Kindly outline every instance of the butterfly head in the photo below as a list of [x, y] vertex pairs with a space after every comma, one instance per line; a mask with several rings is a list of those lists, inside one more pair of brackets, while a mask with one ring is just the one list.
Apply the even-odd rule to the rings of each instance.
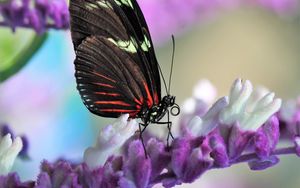
[[169, 108], [169, 107], [171, 108], [170, 111], [173, 116], [175, 116], [179, 115], [180, 111], [179, 105], [175, 103], [175, 96], [169, 95], [167, 95], [163, 97], [162, 102], [162, 106], [164, 106], [164, 108]]
[[163, 105], [167, 106], [168, 107], [172, 107], [175, 103], [175, 96], [167, 95], [163, 97], [162, 101]]

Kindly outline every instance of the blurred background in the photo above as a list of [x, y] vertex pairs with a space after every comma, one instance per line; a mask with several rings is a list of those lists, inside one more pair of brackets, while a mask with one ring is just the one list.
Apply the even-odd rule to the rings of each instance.
[[[176, 42], [175, 64], [173, 72], [171, 93], [176, 96], [177, 104], [182, 104], [184, 100], [192, 95], [193, 87], [199, 80], [204, 78], [210, 80], [218, 90], [218, 96], [228, 95], [231, 83], [238, 77], [251, 80], [254, 85], [262, 85], [275, 92], [277, 96], [284, 99], [295, 98], [300, 94], [300, 38], [299, 1], [295, 0], [227, 0], [194, 0], [185, 5], [186, 0], [139, 0], [149, 25], [154, 40], [156, 55], [165, 75], [169, 75], [172, 51], [171, 35], [175, 34]], [[23, 180], [33, 179], [38, 172], [40, 162], [44, 159], [52, 161], [58, 158], [63, 158], [78, 161], [82, 159], [83, 152], [87, 147], [92, 145], [99, 130], [103, 126], [111, 123], [113, 119], [98, 117], [89, 113], [82, 103], [75, 84], [73, 61], [75, 57], [69, 31], [50, 29], [46, 40], [26, 65], [18, 72], [0, 84], [0, 123], [5, 123], [12, 127], [17, 134], [25, 134], [29, 140], [29, 150], [30, 160], [17, 160], [14, 170], [19, 172]], [[272, 188], [279, 188], [283, 187], [296, 188], [300, 187], [300, 159], [294, 156], [284, 156], [276, 167], [262, 171], [250, 171], [245, 164], [219, 170], [213, 170], [206, 173], [196, 183], [180, 187], [199, 187], [212, 188], [216, 187], [231, 188]], [[17, 28], [14, 34], [10, 28], [0, 27], [0, 69], [9, 65], [10, 59], [25, 48], [35, 32], [28, 29]]]

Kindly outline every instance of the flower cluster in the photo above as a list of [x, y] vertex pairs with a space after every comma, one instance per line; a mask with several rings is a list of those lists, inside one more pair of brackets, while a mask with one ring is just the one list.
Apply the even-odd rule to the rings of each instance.
[[44, 32], [46, 28], [67, 29], [69, 26], [69, 14], [67, 5], [65, 0], [9, 0], [0, 4], [0, 26], [7, 26], [11, 27], [14, 32], [17, 26], [18, 27], [33, 28], [36, 32], [40, 33]]
[[281, 127], [280, 127], [283, 133], [282, 137], [283, 139], [292, 140], [296, 149], [296, 153], [299, 157], [300, 155], [300, 98], [296, 99], [298, 100], [291, 100], [284, 103], [283, 106], [278, 114], [281, 123]]
[[299, 6], [300, 4], [299, 0], [256, 0], [258, 4], [271, 10], [280, 15], [290, 15], [297, 14], [298, 10], [299, 12]]
[[280, 16], [294, 16], [298, 13], [300, 8], [299, 0], [206, 0], [186, 0], [184, 4], [181, 0], [150, 0], [152, 1], [137, 0], [142, 9], [150, 29], [151, 34], [155, 41], [161, 42], [166, 40], [170, 40], [170, 36], [175, 33], [175, 34], [179, 34], [183, 32], [189, 28], [192, 24], [199, 23], [206, 23], [211, 20], [215, 18], [218, 14], [224, 10], [229, 10], [238, 8], [242, 6], [252, 5], [255, 6], [259, 6], [274, 12]]
[[148, 1], [138, 0], [139, 4], [140, 5], [149, 26], [150, 32], [155, 41], [170, 40], [170, 36], [176, 32], [181, 32], [194, 22], [199, 19], [205, 20], [206, 19], [223, 5], [227, 4], [217, 0], [204, 1], [198, 0], [188, 0], [184, 3], [180, 0], [164, 0], [166, 1], [156, 0]]
[[[201, 176], [206, 171], [217, 168], [225, 168], [238, 163], [248, 163], [251, 170], [262, 170], [275, 165], [279, 162], [279, 155], [290, 154], [300, 155], [300, 115], [300, 103], [294, 101], [286, 103], [281, 108], [281, 99], [274, 98], [274, 93], [270, 92], [263, 88], [253, 90], [251, 82], [237, 79], [232, 86], [229, 96], [221, 98], [209, 108], [212, 97], [216, 95], [216, 89], [207, 81], [200, 82], [195, 89], [194, 96], [183, 105], [183, 114], [180, 121], [181, 131], [180, 135], [174, 139], [170, 148], [161, 140], [149, 134], [143, 138], [148, 155], [145, 156], [144, 149], [139, 137], [139, 131], [130, 137], [137, 128], [137, 122], [133, 120], [127, 121], [128, 115], [121, 116], [114, 124], [103, 128], [99, 135], [95, 146], [87, 149], [84, 155], [85, 162], [77, 165], [67, 161], [58, 161], [52, 164], [46, 161], [42, 163], [40, 173], [36, 182], [26, 182], [22, 184], [15, 173], [0, 177], [0, 182], [8, 182], [12, 185], [23, 185], [23, 187], [36, 187], [40, 188], [47, 187], [101, 187], [142, 188], [151, 187], [157, 184], [161, 184], [165, 187], [171, 187], [184, 183], [191, 183]], [[291, 143], [288, 147], [279, 148], [277, 144], [283, 141]], [[122, 145], [120, 155], [114, 152]], [[204, 90], [212, 95], [202, 95]], [[194, 117], [188, 122], [187, 117]]]
[[11, 173], [6, 176], [1, 176], [0, 174], [0, 185], [5, 188], [11, 187], [26, 188], [33, 188], [35, 184], [35, 182], [34, 181], [22, 182], [21, 181], [19, 177], [16, 173]]
[[[280, 15], [295, 14], [299, 11], [299, 0], [216, 0], [205, 1], [201, 0], [188, 0], [183, 4], [181, 0], [164, 0], [166, 1], [157, 0], [147, 1], [137, 0], [142, 9], [150, 29], [154, 41], [161, 42], [169, 39], [172, 34], [183, 32], [189, 26], [196, 22], [208, 20], [215, 16], [217, 12], [221, 11], [222, 9], [235, 8], [241, 5], [250, 4], [258, 5], [266, 8]], [[7, 0], [0, 3], [0, 26], [6, 26], [10, 27], [14, 30], [19, 27], [33, 28], [36, 32], [40, 33], [44, 32], [47, 28], [66, 29], [69, 27], [69, 15], [66, 0]]]

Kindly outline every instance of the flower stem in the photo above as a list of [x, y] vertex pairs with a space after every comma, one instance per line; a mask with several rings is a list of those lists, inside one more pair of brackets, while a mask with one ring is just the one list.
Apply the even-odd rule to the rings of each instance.
[[[230, 164], [237, 164], [245, 162], [247, 162], [257, 159], [259, 159], [256, 154], [257, 153], [248, 153], [250, 154], [246, 154], [241, 156], [232, 163]], [[270, 154], [273, 155], [281, 155], [292, 154], [296, 154], [296, 151], [294, 147], [289, 147], [285, 148], [280, 148], [275, 150]]]

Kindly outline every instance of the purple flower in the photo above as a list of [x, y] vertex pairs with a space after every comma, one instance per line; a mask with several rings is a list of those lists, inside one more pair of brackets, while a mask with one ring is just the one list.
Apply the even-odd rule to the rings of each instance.
[[157, 139], [153, 138], [151, 138], [147, 143], [147, 147], [146, 149], [148, 153], [149, 157], [151, 161], [151, 177], [150, 181], [153, 181], [155, 178], [156, 177], [160, 175], [163, 170], [167, 168], [168, 162], [171, 158], [171, 156], [166, 150], [165, 146], [163, 142], [159, 142]]
[[19, 176], [15, 173], [11, 173], [6, 176], [1, 176], [0, 174], [0, 183], [1, 187], [8, 188], [12, 187], [25, 188], [33, 188], [35, 183], [33, 182], [35, 181], [21, 182]]
[[210, 156], [211, 149], [206, 139], [198, 138], [194, 139], [184, 138], [174, 140], [172, 147], [172, 157], [171, 161], [172, 169], [177, 177], [181, 182], [190, 183], [192, 182], [201, 175], [213, 165], [213, 160]]
[[248, 163], [249, 166], [251, 170], [263, 170], [267, 168], [269, 168], [275, 165], [279, 162], [279, 158], [276, 156], [270, 156], [270, 157], [258, 160], [253, 160]]
[[276, 116], [272, 116], [256, 133], [254, 137], [254, 142], [256, 153], [259, 157], [259, 158], [263, 159], [270, 156], [270, 155], [274, 150], [279, 140], [279, 133], [280, 135], [279, 128], [279, 122], [277, 117]]
[[297, 0], [256, 0], [258, 3], [259, 4], [263, 6], [272, 10], [281, 15], [286, 15], [298, 13], [296, 12], [299, 11], [299, 1]]
[[[121, 182], [126, 182], [132, 185], [136, 185], [134, 187], [144, 188], [148, 187], [149, 182], [152, 169], [151, 166], [151, 160], [152, 159], [146, 158], [142, 144], [140, 140], [136, 140], [138, 141], [134, 141], [130, 144], [127, 158], [124, 163], [124, 174], [123, 181]], [[126, 188], [127, 187], [121, 184], [120, 187], [122, 187]]]
[[279, 120], [281, 122], [281, 126], [280, 127], [283, 133], [285, 133], [285, 134], [283, 138], [289, 140], [287, 141], [292, 141], [293, 144], [297, 155], [300, 156], [300, 98], [296, 99], [298, 100], [289, 100], [284, 103], [283, 106], [278, 114]]
[[[281, 104], [281, 99], [274, 99], [274, 93], [268, 93], [261, 89], [252, 91], [252, 84], [248, 81], [242, 83], [241, 79], [237, 79], [232, 86], [229, 97], [224, 97], [220, 99], [202, 116], [193, 118], [188, 125], [182, 125], [187, 129], [182, 133], [194, 136], [205, 136], [212, 132], [213, 137], [215, 141], [214, 145], [219, 147], [214, 155], [217, 157], [223, 156], [218, 160], [224, 162], [216, 163], [220, 166], [228, 166], [228, 161], [227, 157], [232, 161], [238, 159], [248, 148], [255, 136], [257, 134], [257, 146], [262, 145], [262, 147], [257, 147], [258, 150], [265, 147], [262, 142], [258, 142], [258, 140], [264, 138], [265, 144], [271, 144], [269, 153], [273, 149], [279, 139], [278, 128], [278, 123], [277, 126], [277, 133], [273, 133], [276, 135], [270, 135], [269, 131], [260, 131], [260, 135], [258, 129], [278, 110]], [[273, 139], [274, 143], [269, 143], [271, 136]], [[266, 130], [263, 127], [262, 130]]]
[[[250, 81], [242, 82], [239, 78], [233, 85], [228, 97], [221, 98], [201, 115], [195, 117], [189, 122], [184, 122], [182, 134], [173, 140], [171, 147], [167, 147], [165, 143], [157, 138], [146, 133], [147, 137], [144, 140], [148, 155], [145, 156], [143, 145], [139, 139], [138, 133], [128, 138], [133, 129], [127, 126], [135, 124], [133, 120], [127, 121], [128, 115], [121, 116], [116, 122], [113, 129], [109, 126], [103, 129], [95, 147], [100, 154], [103, 149], [107, 160], [102, 159], [103, 155], [94, 155], [88, 160], [91, 165], [85, 163], [75, 164], [69, 161], [59, 161], [52, 163], [44, 161], [41, 166], [41, 170], [35, 183], [36, 187], [73, 187], [77, 188], [92, 187], [149, 188], [161, 183], [164, 187], [171, 187], [185, 183], [191, 183], [213, 168], [226, 168], [239, 163], [247, 163], [251, 170], [262, 170], [273, 166], [279, 163], [279, 155], [294, 154], [300, 156], [300, 137], [292, 131], [288, 141], [294, 146], [282, 147], [277, 146], [282, 141], [280, 125], [288, 122], [292, 124], [295, 116], [286, 116], [292, 118], [283, 120], [277, 111], [281, 103], [281, 99], [274, 99], [274, 94], [261, 89], [253, 91]], [[115, 149], [114, 145], [123, 146], [119, 155], [114, 152], [105, 153], [110, 147]], [[189, 111], [189, 114], [198, 114], [197, 105], [192, 108], [196, 111]], [[20, 184], [19, 178], [12, 178], [12, 182]], [[11, 174], [0, 178], [3, 181], [9, 179]], [[97, 163], [99, 157], [103, 163]], [[196, 91], [202, 93], [201, 89]], [[209, 102], [203, 100], [204, 104]], [[297, 110], [291, 111], [295, 114]]]
[[0, 13], [3, 17], [3, 20], [0, 20], [0, 26], [6, 26], [11, 27], [14, 32], [17, 27], [22, 27], [31, 28], [35, 30], [36, 32], [40, 33], [44, 32], [47, 28], [63, 29], [67, 29], [69, 26], [69, 17], [68, 8], [65, 0], [22, 0], [21, 2], [17, 0], [11, 0], [4, 3], [0, 4]]
[[77, 174], [69, 163], [64, 161], [59, 161], [55, 164], [51, 164], [46, 161], [44, 161], [41, 166], [41, 173], [38, 175], [37, 184], [36, 188], [55, 187], [68, 187], [81, 188], [81, 187], [78, 183], [78, 176]]
[[181, 0], [154, 0], [148, 1], [138, 0], [140, 6], [145, 16], [147, 22], [149, 26], [150, 32], [155, 42], [163, 42], [170, 39], [172, 34], [178, 35], [189, 29], [192, 25], [199, 23], [205, 23], [212, 20], [225, 9], [235, 9], [247, 5], [252, 4], [263, 7], [269, 10], [273, 11], [281, 16], [292, 15], [296, 15], [299, 10], [299, 0], [186, 0], [184, 4]]
[[300, 158], [300, 137], [298, 136], [294, 138], [294, 142], [296, 149], [296, 153]]
[[129, 138], [133, 135], [137, 128], [137, 122], [136, 120], [132, 120], [128, 121], [129, 115], [130, 114], [125, 114], [121, 116], [111, 125], [109, 125], [101, 129], [95, 146], [87, 148], [84, 153], [84, 160], [89, 167], [91, 168], [95, 168], [99, 166], [103, 165], [107, 158], [118, 151], [125, 142]]
[[229, 155], [228, 157], [227, 147], [223, 137], [219, 134], [218, 130], [216, 130], [211, 133], [210, 133], [208, 137], [209, 139], [209, 143], [212, 150], [210, 154], [210, 155], [214, 160], [214, 166], [218, 167], [222, 167], [222, 168], [230, 166]]

